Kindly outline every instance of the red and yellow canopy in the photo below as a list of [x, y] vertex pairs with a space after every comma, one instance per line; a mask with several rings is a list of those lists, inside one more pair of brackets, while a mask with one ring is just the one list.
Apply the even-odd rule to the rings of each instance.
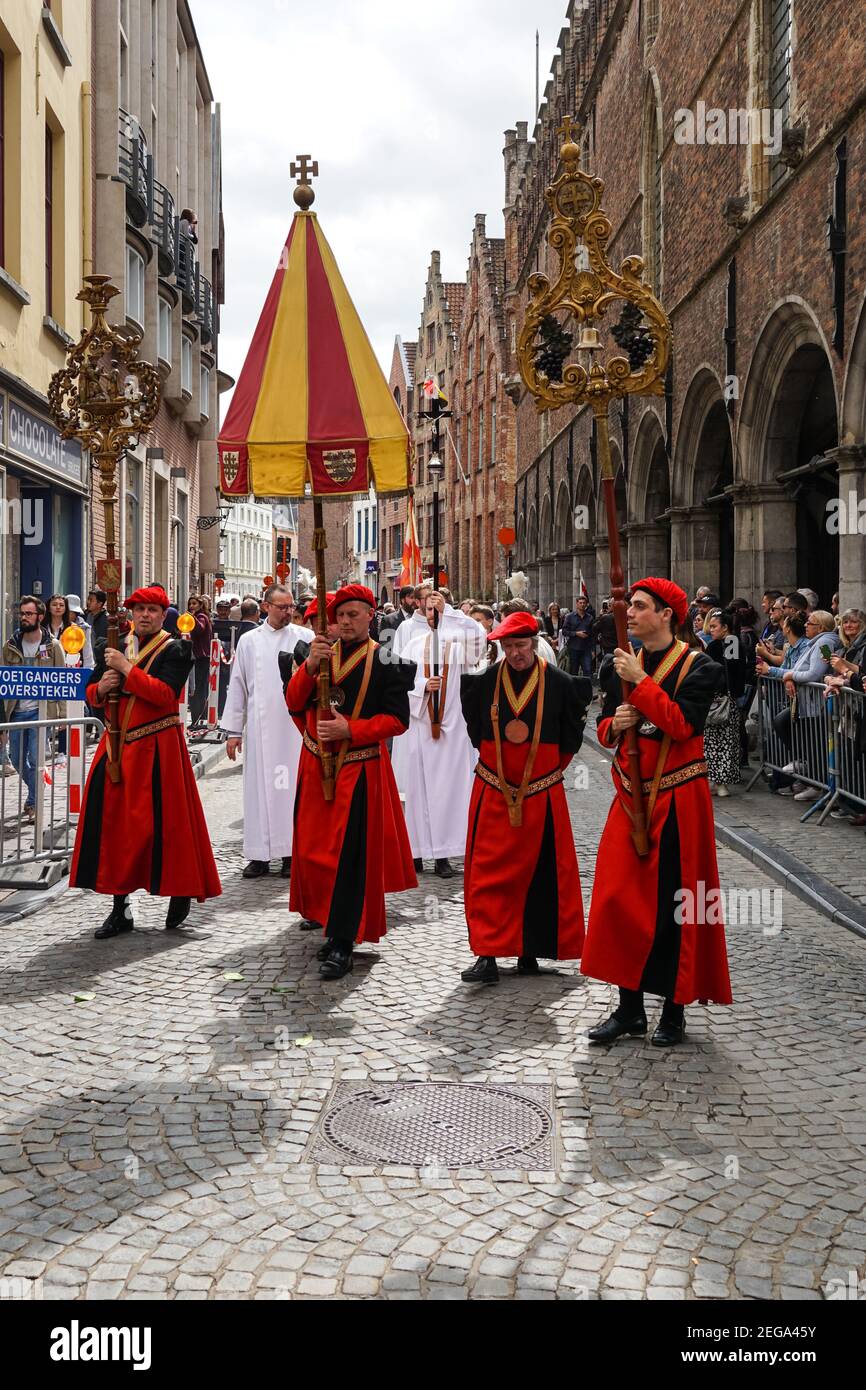
[[379, 494], [407, 490], [409, 469], [409, 434], [314, 212], [297, 212], [218, 440], [223, 494], [304, 497], [308, 483], [314, 496], [366, 493], [373, 484]]

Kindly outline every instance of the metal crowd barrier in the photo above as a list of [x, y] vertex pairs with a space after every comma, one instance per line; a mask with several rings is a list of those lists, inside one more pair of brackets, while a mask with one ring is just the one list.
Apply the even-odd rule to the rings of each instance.
[[[103, 725], [99, 719], [85, 714], [54, 720], [46, 719], [44, 702], [36, 720], [0, 723], [3, 748], [0, 752], [0, 888], [48, 887], [62, 877], [72, 853], [85, 785], [89, 734], [101, 735]], [[31, 813], [25, 811], [30, 799], [25, 775], [29, 773], [35, 790]], [[65, 730], [66, 754], [59, 752]], [[28, 872], [25, 866], [43, 866]]]
[[[817, 813], [821, 825], [840, 798], [866, 805], [866, 741], [863, 734], [863, 722], [866, 718], [866, 698], [859, 692], [843, 687], [825, 698], [826, 688], [821, 683], [797, 686], [796, 712], [789, 724], [790, 742], [786, 741], [777, 728], [777, 718], [793, 707], [780, 678], [760, 677], [756, 704], [762, 765], [746, 787], [747, 792], [767, 773], [779, 773], [824, 792], [824, 796], [812, 803], [801, 818], [804, 822]], [[793, 764], [794, 772], [784, 772]]]

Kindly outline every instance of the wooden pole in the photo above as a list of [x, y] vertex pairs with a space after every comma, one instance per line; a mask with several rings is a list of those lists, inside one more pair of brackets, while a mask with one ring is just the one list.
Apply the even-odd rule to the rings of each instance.
[[[99, 454], [97, 461], [99, 467], [103, 506], [106, 550], [106, 558], [112, 570], [116, 568], [116, 539], [115, 516], [117, 456], [114, 452], [104, 452]], [[114, 785], [121, 781], [120, 749], [120, 723], [119, 714], [120, 692], [116, 689], [109, 692], [106, 709], [107, 751], [107, 768], [109, 779]], [[113, 583], [106, 587], [108, 620], [107, 629], [107, 649], [119, 650], [119, 590]]]
[[[631, 651], [627, 625], [627, 605], [616, 502], [615, 485], [610, 447], [608, 408], [606, 404], [604, 409], [596, 411], [598, 452], [606, 512], [610, 560], [610, 580], [618, 647], [625, 651]], [[637, 854], [643, 858], [650, 852], [640, 770], [640, 758], [637, 729], [633, 726], [626, 731], [626, 750], [631, 786], [633, 825], [632, 836]], [[629, 683], [622, 681], [623, 699], [629, 703], [633, 687]]]
[[[318, 635], [327, 638], [328, 617], [327, 612], [327, 593], [325, 559], [327, 544], [322, 501], [314, 497], [314, 536], [313, 543], [316, 565], [317, 599], [317, 623]], [[333, 718], [330, 699], [330, 662], [326, 659], [320, 662], [318, 684], [318, 706], [321, 717]], [[335, 781], [334, 758], [329, 745], [321, 744], [323, 794], [326, 802], [333, 802], [335, 794]]]

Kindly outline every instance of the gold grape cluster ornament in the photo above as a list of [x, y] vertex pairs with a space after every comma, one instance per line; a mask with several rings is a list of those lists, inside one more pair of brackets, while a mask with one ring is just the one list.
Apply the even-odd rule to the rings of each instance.
[[[573, 121], [568, 117], [561, 128], [563, 173], [545, 193], [553, 218], [546, 240], [559, 256], [560, 270], [554, 285], [543, 273], [535, 273], [528, 278], [530, 300], [517, 348], [520, 374], [540, 413], [569, 405], [590, 404], [597, 418], [607, 416], [610, 400], [627, 395], [663, 395], [673, 335], [667, 315], [652, 290], [643, 280], [644, 262], [641, 256], [627, 256], [617, 274], [607, 259], [606, 248], [613, 227], [600, 205], [605, 184], [579, 168], [580, 148], [572, 137]], [[538, 367], [538, 338], [544, 336], [543, 325], [559, 312], [567, 314], [579, 327], [577, 352], [593, 355], [602, 351], [598, 323], [609, 319], [609, 310], [619, 302], [624, 306], [621, 324], [611, 332], [628, 353], [586, 365], [579, 361], [564, 366], [558, 381]], [[579, 249], [582, 245], [586, 253], [579, 264]]]

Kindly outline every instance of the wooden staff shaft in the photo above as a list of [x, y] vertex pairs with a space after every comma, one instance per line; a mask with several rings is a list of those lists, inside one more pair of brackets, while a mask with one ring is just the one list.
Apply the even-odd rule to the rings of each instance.
[[[99, 456], [99, 463], [102, 481], [106, 558], [110, 562], [116, 562], [116, 539], [115, 516], [117, 455], [112, 454]], [[119, 714], [120, 692], [116, 689], [109, 692], [106, 708], [107, 754], [107, 768], [109, 779], [114, 785], [121, 781], [120, 749], [120, 719]], [[120, 650], [119, 629], [119, 592], [115, 586], [107, 587], [107, 649]]]
[[[327, 544], [322, 502], [314, 497], [314, 548], [316, 567], [317, 599], [317, 623], [318, 635], [327, 638], [328, 633], [327, 598], [325, 555]], [[335, 761], [329, 745], [322, 743], [320, 747], [321, 751], [323, 793], [325, 801], [333, 802], [335, 794]], [[326, 659], [320, 662], [318, 689], [318, 706], [321, 716], [332, 718], [330, 696], [330, 662]]]
[[[598, 453], [606, 511], [610, 561], [610, 581], [618, 647], [626, 652], [631, 650], [628, 634], [624, 576], [612, 461], [610, 448], [608, 411], [605, 406], [604, 413], [596, 413]], [[633, 726], [626, 730], [626, 752], [630, 778], [633, 822], [632, 838], [638, 855], [643, 858], [650, 852], [640, 769], [640, 756], [637, 728]], [[623, 699], [629, 703], [633, 687], [628, 682], [622, 681]]]

